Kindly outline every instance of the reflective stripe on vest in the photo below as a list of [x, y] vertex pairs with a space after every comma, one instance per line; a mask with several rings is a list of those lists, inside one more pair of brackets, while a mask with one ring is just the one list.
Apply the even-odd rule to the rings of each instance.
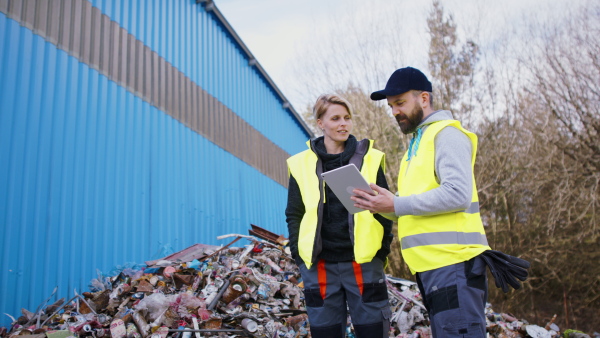
[[[413, 273], [425, 271], [462, 262], [470, 259], [489, 249], [479, 211], [479, 202], [475, 180], [473, 175], [472, 180], [473, 188], [471, 199], [471, 203], [467, 209], [455, 212], [434, 215], [420, 216], [407, 215], [399, 217], [398, 224], [398, 235], [400, 240], [403, 258]], [[457, 128], [468, 136], [472, 143], [473, 153], [470, 161], [473, 168], [477, 146], [477, 136], [463, 128], [457, 120], [445, 120], [435, 122], [427, 126], [423, 133], [417, 153], [407, 162], [407, 153], [402, 160], [398, 181], [399, 196], [409, 196], [415, 194], [419, 194], [441, 187], [436, 179], [435, 166], [435, 136], [444, 128], [450, 126]]]
[[401, 243], [402, 249], [407, 249], [419, 246], [430, 245], [452, 244], [473, 245], [489, 245], [485, 235], [477, 232], [470, 233], [452, 232], [437, 232], [435, 233], [426, 233], [409, 236], [402, 238]]
[[[321, 219], [319, 206], [327, 202], [321, 201], [322, 192], [324, 188], [322, 181], [316, 175], [317, 156], [310, 148], [310, 140], [307, 144], [309, 149], [295, 155], [288, 159], [288, 170], [298, 184], [303, 202], [305, 206], [305, 213], [301, 222], [298, 237], [298, 253], [308, 269], [311, 267], [319, 253], [321, 240], [318, 230]], [[365, 211], [354, 214], [354, 229], [350, 229], [354, 242], [354, 260], [359, 264], [370, 262], [380, 248], [383, 240], [383, 227], [369, 211]], [[372, 139], [369, 143], [369, 148], [363, 159], [363, 163], [360, 169], [361, 173], [369, 183], [377, 182], [377, 174], [380, 167], [384, 169], [385, 158], [382, 152], [373, 148]]]

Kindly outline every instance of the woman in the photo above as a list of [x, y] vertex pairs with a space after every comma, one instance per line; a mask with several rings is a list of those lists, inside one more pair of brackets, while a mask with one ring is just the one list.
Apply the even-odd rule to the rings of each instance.
[[290, 157], [287, 162], [290, 174], [286, 218], [288, 225], [291, 252], [300, 269], [304, 285], [304, 291], [312, 338], [345, 337], [348, 307], [357, 337], [388, 337], [390, 312], [383, 265], [390, 250], [392, 221], [388, 220], [380, 215], [364, 211], [351, 215], [344, 207], [335, 195], [322, 180], [320, 174], [354, 162], [368, 182], [387, 187], [384, 171], [384, 154], [372, 147], [373, 141], [366, 139], [359, 141], [351, 134], [353, 124], [351, 105], [343, 98], [333, 95], [322, 95], [317, 99], [312, 112], [323, 135], [306, 143], [309, 149]]

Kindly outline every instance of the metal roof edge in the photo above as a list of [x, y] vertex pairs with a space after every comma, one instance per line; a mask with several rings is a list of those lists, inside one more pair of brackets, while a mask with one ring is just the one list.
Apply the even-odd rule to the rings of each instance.
[[249, 65], [257, 68], [261, 75], [265, 78], [272, 88], [283, 102], [282, 107], [285, 109], [289, 110], [301, 126], [309, 136], [309, 138], [313, 138], [315, 135], [300, 115], [294, 108], [290, 102], [280, 90], [271, 78], [250, 51], [217, 7], [213, 0], [196, 0], [196, 3], [202, 5], [207, 12], [213, 13], [224, 27], [225, 27], [248, 58]]

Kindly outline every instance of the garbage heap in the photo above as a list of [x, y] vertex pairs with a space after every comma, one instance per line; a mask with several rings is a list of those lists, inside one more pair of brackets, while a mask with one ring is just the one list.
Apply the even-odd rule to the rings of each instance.
[[[22, 316], [14, 320], [10, 329], [0, 328], [0, 337], [38, 338], [95, 337], [132, 338], [145, 337], [160, 338], [239, 337], [310, 337], [300, 274], [286, 246], [288, 240], [253, 225], [249, 235], [226, 235], [219, 238], [236, 237], [232, 242], [223, 247], [198, 244], [158, 260], [148, 261], [143, 268], [126, 268], [111, 276], [98, 275], [90, 284], [90, 291], [75, 296], [67, 301], [63, 298], [50, 305], [41, 304], [35, 313], [22, 309]], [[406, 338], [431, 337], [427, 313], [421, 301], [421, 297], [415, 282], [388, 276], [387, 281], [390, 304], [392, 311], [390, 337]], [[559, 337], [558, 327], [544, 328], [520, 321], [509, 314], [497, 314], [489, 306], [486, 310], [489, 336], [502, 338], [525, 337]], [[248, 238], [252, 243], [243, 247], [230, 247], [241, 238]], [[355, 337], [350, 319], [347, 324], [347, 337]], [[571, 337], [583, 338], [588, 336], [573, 331]]]

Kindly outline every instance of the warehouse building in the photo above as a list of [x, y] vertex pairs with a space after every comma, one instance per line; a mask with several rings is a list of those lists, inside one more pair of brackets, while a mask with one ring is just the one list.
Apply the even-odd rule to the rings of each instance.
[[[290, 155], [303, 150], [312, 133], [211, 1], [83, 0], [0, 0], [0, 267], [0, 312], [19, 317], [21, 307], [33, 311], [59, 286], [53, 300], [87, 290], [91, 279], [127, 263], [142, 263], [198, 243], [222, 245], [217, 236], [230, 233], [246, 233], [251, 223], [280, 234], [286, 234], [284, 209], [287, 195], [287, 170], [285, 161]], [[2, 316], [0, 326], [10, 325], [10, 317]]]

